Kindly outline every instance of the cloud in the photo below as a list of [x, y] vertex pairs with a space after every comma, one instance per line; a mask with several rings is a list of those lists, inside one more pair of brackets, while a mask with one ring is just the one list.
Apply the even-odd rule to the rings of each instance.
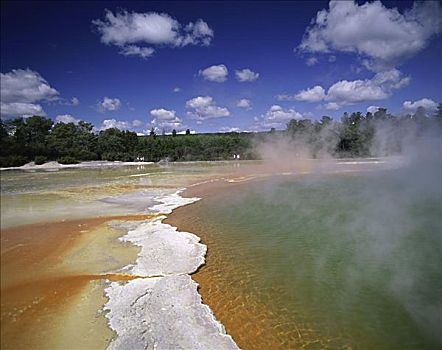
[[325, 109], [330, 110], [339, 110], [341, 107], [341, 105], [335, 102], [330, 102], [324, 105]]
[[53, 101], [59, 98], [59, 92], [50, 86], [48, 82], [38, 73], [29, 69], [15, 69], [8, 73], [1, 73], [0, 77], [1, 83], [1, 115], [7, 117], [37, 114], [41, 116], [46, 115], [41, 105], [35, 102]]
[[333, 100], [347, 104], [355, 103], [373, 100], [380, 100], [385, 99], [390, 95], [385, 91], [381, 85], [376, 84], [371, 80], [356, 80], [352, 81], [342, 80], [332, 85], [329, 89], [327, 95], [327, 100]]
[[278, 105], [272, 105], [264, 114], [259, 117], [254, 117], [255, 123], [252, 129], [257, 130], [267, 130], [273, 128], [278, 129], [285, 128], [287, 123], [292, 119], [302, 119], [303, 115], [295, 110], [290, 108], [285, 109]]
[[142, 121], [135, 119], [137, 120], [133, 120], [132, 122], [132, 126], [135, 127], [139, 127], [143, 126], [144, 123]]
[[227, 68], [224, 64], [219, 64], [221, 65], [214, 65], [207, 68], [199, 71], [199, 75], [203, 77], [206, 80], [216, 82], [223, 82], [227, 80], [228, 73], [228, 69]]
[[332, 85], [328, 90], [326, 100], [334, 101], [340, 105], [348, 105], [368, 101], [387, 99], [395, 89], [399, 89], [409, 84], [410, 80], [410, 77], [402, 77], [402, 74], [396, 69], [392, 69], [392, 70], [376, 74], [372, 79], [358, 80], [351, 81], [343, 80]]
[[113, 119], [104, 119], [100, 127], [96, 128], [94, 128], [94, 131], [100, 131], [112, 128], [116, 128], [123, 131], [127, 130], [132, 131], [136, 131], [134, 130], [145, 125], [142, 121], [138, 120], [128, 121], [124, 121]]
[[80, 121], [80, 119], [77, 119], [71, 115], [67, 114], [63, 115], [58, 115], [55, 119], [56, 123], [63, 123], [67, 124], [69, 123], [78, 124]]
[[214, 34], [212, 29], [202, 19], [183, 25], [169, 15], [165, 13], [148, 12], [142, 13], [122, 11], [114, 13], [109, 10], [105, 10], [104, 19], [97, 19], [92, 21], [93, 24], [100, 37], [101, 42], [108, 45], [114, 45], [120, 48], [120, 53], [127, 56], [132, 55], [136, 55], [145, 58], [152, 56], [155, 50], [150, 46], [156, 46], [183, 47], [189, 45], [199, 45], [206, 46], [210, 44]]
[[317, 102], [325, 98], [325, 90], [320, 86], [318, 85], [306, 90], [302, 90], [297, 94], [295, 95], [295, 99], [299, 101], [316, 102]]
[[43, 109], [41, 105], [37, 104], [16, 102], [14, 103], [5, 103], [1, 102], [1, 117], [10, 117], [38, 115], [41, 116], [47, 116]]
[[374, 105], [370, 106], [367, 108], [367, 112], [374, 114], [374, 113], [378, 111], [380, 107], [378, 106], [372, 106]]
[[400, 71], [396, 69], [382, 72], [376, 74], [370, 79], [349, 81], [345, 80], [339, 81], [330, 86], [326, 94], [323, 87], [318, 85], [308, 89], [299, 91], [296, 95], [292, 96], [286, 95], [282, 95], [276, 96], [280, 100], [295, 100], [307, 102], [329, 101], [325, 106], [325, 109], [336, 110], [346, 105], [350, 105], [362, 102], [381, 100], [390, 97], [393, 91], [407, 86], [411, 80], [409, 76], [404, 77]]
[[405, 101], [402, 106], [405, 113], [414, 114], [417, 110], [419, 107], [423, 107], [428, 112], [433, 112], [437, 109], [438, 103], [430, 99], [426, 98], [421, 99], [414, 102], [410, 101]]
[[179, 87], [175, 87], [173, 90], [174, 93], [178, 93], [181, 92], [181, 88]]
[[121, 104], [121, 102], [118, 98], [114, 98], [104, 97], [102, 101], [99, 102], [97, 107], [100, 112], [112, 111], [116, 111], [120, 108]]
[[213, 98], [209, 96], [198, 96], [186, 102], [186, 108], [190, 110], [186, 114], [191, 118], [201, 122], [206, 120], [230, 116], [230, 111], [226, 108], [217, 106], [213, 100]]
[[122, 130], [129, 130], [132, 126], [130, 122], [126, 121], [119, 121], [115, 119], [105, 119], [107, 120], [103, 120], [101, 127], [99, 129], [100, 131], [112, 128], [116, 128]]
[[153, 118], [150, 124], [157, 130], [162, 130], [169, 131], [173, 129], [178, 130], [183, 128], [182, 120], [176, 116], [176, 111], [172, 110], [168, 110], [162, 108], [158, 109], [154, 109], [149, 112]]
[[352, 52], [366, 59], [365, 63], [366, 67], [377, 71], [391, 68], [417, 53], [427, 46], [432, 36], [441, 33], [442, 13], [441, 6], [437, 1], [415, 2], [412, 8], [401, 13], [395, 8], [388, 9], [379, 1], [369, 2], [359, 5], [353, 1], [336, 1], [332, 0], [329, 4], [329, 9], [324, 9], [318, 12], [311, 25], [307, 28], [301, 43], [296, 50], [301, 52], [316, 53], [330, 53], [334, 51]]
[[241, 99], [237, 101], [236, 105], [238, 108], [242, 108], [247, 110], [251, 110], [252, 108], [252, 102], [248, 99]]
[[306, 61], [306, 65], [309, 66], [313, 66], [318, 63], [318, 59], [315, 57], [309, 57]]
[[236, 127], [222, 127], [217, 131], [224, 133], [239, 132], [241, 131], [240, 128]]
[[155, 50], [153, 48], [147, 47], [141, 47], [134, 45], [129, 45], [122, 47], [122, 49], [118, 52], [121, 54], [125, 56], [139, 56], [145, 59], [150, 57], [154, 54]]
[[256, 81], [259, 77], [259, 73], [254, 72], [251, 70], [247, 68], [246, 69], [238, 70], [235, 71], [236, 79], [240, 82], [251, 82]]
[[69, 100], [70, 99], [61, 98], [57, 98], [57, 102], [62, 105], [71, 106], [78, 106], [80, 103], [79, 99], [77, 97], [73, 97]]
[[323, 100], [326, 96], [324, 88], [318, 85], [311, 88], [304, 90], [299, 91], [296, 95], [293, 96], [289, 95], [279, 95], [278, 94], [277, 99], [281, 101], [291, 101], [293, 100], [309, 102], [317, 102]]

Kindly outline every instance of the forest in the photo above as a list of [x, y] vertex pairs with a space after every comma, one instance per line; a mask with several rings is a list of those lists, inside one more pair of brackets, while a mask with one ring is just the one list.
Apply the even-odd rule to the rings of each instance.
[[[272, 129], [266, 132], [243, 132], [190, 134], [189, 130], [184, 134], [177, 134], [174, 129], [170, 135], [157, 135], [153, 129], [149, 135], [139, 136], [134, 132], [112, 128], [96, 132], [92, 124], [82, 121], [77, 124], [54, 123], [51, 119], [39, 116], [1, 120], [0, 125], [0, 167], [20, 166], [32, 161], [38, 164], [54, 160], [64, 164], [95, 160], [124, 161], [134, 161], [142, 157], [147, 161], [157, 162], [161, 160], [177, 161], [220, 160], [233, 159], [233, 155], [240, 155], [241, 159], [259, 159], [261, 156], [256, 146], [264, 142], [281, 139], [287, 140], [293, 149], [293, 153], [320, 159], [325, 154], [340, 158], [349, 157], [385, 156], [400, 153], [404, 139], [411, 134], [415, 137], [426, 137], [430, 134], [440, 138], [442, 134], [442, 104], [439, 104], [436, 112], [430, 115], [420, 106], [414, 114], [398, 116], [390, 115], [385, 108], [379, 108], [377, 112], [364, 114], [360, 112], [346, 113], [338, 121], [324, 115], [320, 120], [301, 119], [289, 121], [285, 130]], [[376, 147], [381, 143], [383, 147]]]

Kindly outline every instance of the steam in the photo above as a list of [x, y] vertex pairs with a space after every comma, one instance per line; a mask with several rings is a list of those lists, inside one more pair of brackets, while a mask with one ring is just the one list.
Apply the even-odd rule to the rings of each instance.
[[[367, 276], [360, 276], [361, 271], [367, 271], [367, 264], [373, 267], [373, 271], [387, 271], [386, 289], [403, 307], [422, 331], [442, 345], [442, 334], [439, 329], [442, 322], [442, 130], [440, 120], [428, 120], [417, 123], [413, 121], [398, 123], [394, 120], [379, 120], [372, 124], [372, 138], [369, 144], [368, 155], [385, 157], [386, 164], [393, 164], [393, 160], [402, 160], [393, 167], [372, 167], [369, 175], [372, 179], [362, 183], [357, 193], [347, 193], [344, 185], [339, 190], [339, 200], [355, 201], [349, 220], [344, 222], [341, 217], [325, 218], [328, 227], [338, 227], [348, 233], [356, 243], [356, 251], [352, 257], [347, 269], [348, 290], [359, 284]], [[336, 159], [340, 128], [339, 124], [331, 123], [314, 136], [310, 133], [299, 133], [294, 137], [287, 133], [271, 134], [256, 140], [255, 149], [262, 159], [266, 167], [277, 173], [282, 171], [307, 172], [315, 175], [325, 170], [338, 170]], [[266, 198], [275, 206], [286, 204], [287, 198], [283, 199], [270, 194], [269, 181], [266, 185]], [[293, 198], [293, 211], [309, 211]], [[317, 181], [317, 176], [310, 176], [309, 181]], [[327, 256], [323, 256], [322, 263], [327, 260]], [[317, 273], [321, 274], [320, 262]], [[313, 158], [322, 159], [317, 162]]]

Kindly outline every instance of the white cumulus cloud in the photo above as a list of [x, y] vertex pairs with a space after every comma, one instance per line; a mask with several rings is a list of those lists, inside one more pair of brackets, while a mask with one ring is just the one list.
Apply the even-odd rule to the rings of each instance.
[[[94, 127], [94, 132], [101, 131], [112, 128], [116, 128], [123, 131], [127, 130], [132, 132], [139, 131], [138, 129], [141, 127], [145, 126], [146, 124], [141, 121], [136, 119], [132, 121], [128, 121], [112, 119], [107, 119], [103, 120], [100, 126], [95, 128]], [[137, 132], [137, 134], [141, 135], [145, 135], [143, 133]]]
[[5, 103], [1, 102], [1, 116], [8, 117], [13, 116], [11, 117], [24, 116], [29, 116], [33, 115], [46, 116], [46, 114], [43, 109], [41, 105], [37, 104], [27, 103], [16, 102], [12, 103]]
[[48, 82], [37, 72], [27, 69], [15, 69], [8, 73], [1, 73], [0, 79], [1, 81], [1, 90], [0, 94], [1, 100], [1, 115], [5, 117], [28, 115], [38, 114], [42, 116], [46, 115], [41, 105], [36, 102], [52, 101], [58, 99], [59, 95], [58, 91], [50, 86]]
[[207, 68], [199, 71], [199, 75], [203, 77], [203, 79], [214, 82], [223, 82], [227, 80], [228, 73], [228, 69], [227, 68], [224, 64], [219, 64], [221, 65], [214, 65]]
[[328, 90], [326, 100], [333, 101], [342, 106], [368, 101], [380, 100], [388, 98], [394, 89], [399, 89], [409, 84], [410, 80], [410, 77], [403, 77], [401, 73], [396, 68], [385, 72], [378, 73], [371, 79], [349, 81], [345, 80], [340, 81], [332, 85]]
[[122, 130], [129, 130], [132, 126], [133, 125], [129, 122], [127, 121], [121, 121], [114, 119], [104, 119], [101, 126], [99, 129], [100, 131], [112, 128], [116, 128]]
[[112, 111], [116, 111], [121, 107], [121, 103], [120, 99], [116, 98], [114, 98], [104, 97], [102, 101], [99, 102], [97, 107], [100, 112]]
[[242, 108], [247, 110], [251, 110], [252, 108], [252, 102], [248, 99], [241, 99], [237, 101], [236, 105], [238, 108]]
[[230, 116], [230, 111], [226, 108], [217, 106], [214, 101], [212, 97], [208, 96], [198, 96], [186, 102], [186, 108], [190, 110], [186, 114], [191, 118], [201, 122], [206, 120]]
[[160, 130], [170, 131], [174, 129], [178, 130], [183, 128], [182, 120], [176, 116], [176, 110], [168, 110], [161, 108], [159, 109], [154, 109], [150, 111], [152, 118], [151, 124], [155, 129]]
[[148, 12], [142, 13], [123, 11], [114, 13], [106, 9], [104, 19], [97, 19], [92, 22], [96, 30], [100, 36], [101, 42], [108, 45], [115, 45], [120, 48], [120, 53], [124, 55], [135, 55], [145, 58], [152, 56], [155, 50], [152, 46], [156, 46], [183, 47], [189, 45], [201, 45], [206, 46], [210, 44], [214, 34], [212, 29], [201, 19], [189, 23], [184, 25], [166, 13]]
[[438, 1], [415, 2], [411, 8], [406, 10], [402, 13], [395, 8], [387, 8], [379, 1], [367, 2], [360, 5], [353, 1], [338, 1], [332, 0], [329, 4], [329, 9], [324, 9], [318, 12], [311, 25], [307, 28], [301, 43], [297, 49], [302, 52], [317, 53], [329, 53], [335, 51], [352, 52], [366, 58], [365, 64], [369, 69], [380, 70], [391, 68], [417, 53], [427, 46], [432, 36], [441, 32], [442, 14], [441, 6]]
[[67, 114], [63, 115], [58, 115], [55, 119], [56, 123], [63, 123], [67, 124], [69, 123], [78, 124], [80, 121], [80, 119], [77, 119], [71, 115]]
[[279, 100], [286, 100], [288, 101], [293, 100], [309, 102], [317, 102], [323, 100], [326, 96], [324, 88], [318, 85], [311, 88], [304, 90], [299, 91], [296, 95], [292, 96], [288, 95], [278, 95], [277, 98]]
[[339, 110], [341, 107], [341, 105], [335, 102], [328, 102], [330, 103], [326, 103], [324, 107], [328, 110]]
[[347, 81], [349, 80], [342, 80], [335, 83], [329, 87], [327, 93], [323, 87], [318, 85], [308, 89], [302, 90], [293, 96], [287, 95], [280, 95], [276, 97], [280, 100], [295, 100], [307, 102], [314, 102], [325, 101], [329, 102], [325, 106], [326, 109], [337, 110], [343, 106], [369, 101], [375, 101], [385, 99], [391, 96], [393, 91], [404, 87], [408, 85], [410, 81], [410, 76], [405, 76], [397, 69], [390, 70], [381, 72], [376, 74], [370, 79]]
[[272, 105], [266, 112], [259, 117], [255, 117], [255, 123], [252, 129], [259, 130], [268, 130], [272, 128], [278, 129], [285, 128], [287, 123], [292, 119], [302, 119], [303, 115], [295, 110], [291, 108], [284, 109], [284, 108], [278, 105]]
[[235, 71], [236, 79], [240, 82], [251, 82], [256, 81], [259, 77], [259, 73], [254, 72], [251, 70], [247, 68], [246, 69], [238, 70]]
[[371, 105], [373, 106], [369, 106], [367, 109], [367, 113], [368, 112], [373, 114], [378, 111], [380, 107], [378, 106], [377, 106]]
[[403, 107], [404, 112], [408, 113], [413, 114], [416, 112], [419, 107], [423, 107], [428, 112], [433, 112], [437, 109], [438, 103], [434, 101], [431, 99], [425, 98], [420, 99], [414, 102], [410, 101], [406, 101], [404, 102], [402, 107]]

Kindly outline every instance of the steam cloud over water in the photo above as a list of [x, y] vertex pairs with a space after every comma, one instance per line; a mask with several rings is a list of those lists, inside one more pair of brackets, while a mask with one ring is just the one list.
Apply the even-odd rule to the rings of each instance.
[[[369, 145], [369, 155], [382, 156], [387, 166], [372, 168], [369, 174], [360, 173], [366, 180], [358, 182], [356, 190], [349, 191], [344, 180], [336, 186], [336, 202], [352, 203], [349, 212], [324, 215], [322, 225], [344, 232], [354, 244], [355, 249], [346, 267], [344, 288], [349, 292], [360, 289], [368, 279], [376, 279], [376, 274], [387, 276], [379, 285], [380, 291], [401, 304], [424, 334], [442, 344], [442, 335], [439, 330], [442, 320], [442, 144], [440, 123], [429, 127], [412, 123], [400, 125], [390, 121], [377, 121], [372, 131], [372, 140]], [[294, 136], [287, 134], [270, 134], [264, 139], [256, 142], [256, 151], [260, 154], [268, 168], [274, 170], [290, 170], [309, 173], [302, 182], [311, 184], [313, 190], [326, 179], [318, 174], [325, 170], [340, 170], [335, 160], [339, 139], [337, 135], [340, 127], [331, 123], [323, 128], [312, 141], [312, 134], [302, 133]], [[290, 205], [292, 211], [309, 217], [317, 208], [305, 205], [296, 198], [289, 198], [277, 189], [282, 184], [278, 181], [268, 181], [263, 187], [265, 201], [275, 207]], [[318, 278], [331, 278], [322, 275], [324, 266], [333, 258], [327, 255], [328, 249], [324, 247], [324, 255], [316, 260]], [[312, 161], [312, 157], [323, 158], [321, 162]], [[356, 177], [350, 177], [348, 181], [353, 182]]]

